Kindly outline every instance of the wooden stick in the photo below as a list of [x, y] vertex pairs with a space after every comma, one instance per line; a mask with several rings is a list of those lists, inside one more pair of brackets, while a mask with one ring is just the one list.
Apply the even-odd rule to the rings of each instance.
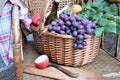
[[[116, 38], [116, 47], [115, 52], [115, 56], [118, 60], [119, 47], [119, 44], [120, 36], [119, 33]], [[118, 14], [120, 17], [120, 4], [118, 3], [117, 2], [118, 10]]]
[[22, 61], [21, 55], [22, 51], [21, 53], [22, 48], [21, 50], [22, 46], [21, 42], [22, 38], [22, 35], [19, 23], [19, 19], [18, 12], [19, 14], [18, 9], [19, 9], [17, 5], [13, 5], [12, 18], [12, 30], [13, 34], [12, 32], [13, 36], [13, 50], [14, 62], [14, 66], [15, 70], [16, 80], [22, 80], [23, 78], [22, 73], [23, 75]]
[[32, 1], [31, 0], [27, 0], [28, 2], [28, 7], [31, 14], [33, 14], [32, 6], [31, 3]]
[[99, 47], [104, 48], [104, 31], [102, 34], [101, 42], [101, 46]]
[[118, 60], [119, 49], [119, 45], [120, 35], [118, 34], [116, 38], [116, 47], [115, 52], [115, 56]]
[[21, 44], [14, 44], [13, 47], [13, 51], [14, 55], [13, 53], [14, 59], [14, 66], [15, 72], [16, 80], [23, 80], [23, 69], [22, 64], [21, 51]]
[[84, 3], [84, 0], [79, 0], [79, 1], [81, 4]]

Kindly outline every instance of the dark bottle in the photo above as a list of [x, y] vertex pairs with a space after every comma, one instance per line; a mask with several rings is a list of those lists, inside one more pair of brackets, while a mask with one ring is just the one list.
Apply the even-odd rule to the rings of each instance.
[[52, 9], [51, 12], [47, 18], [46, 17], [45, 25], [51, 24], [51, 22], [57, 18], [57, 11], [60, 0], [54, 0], [53, 3]]

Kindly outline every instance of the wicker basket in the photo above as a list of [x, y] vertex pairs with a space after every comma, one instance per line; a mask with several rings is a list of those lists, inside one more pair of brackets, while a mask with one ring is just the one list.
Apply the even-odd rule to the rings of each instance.
[[109, 2], [113, 2], [120, 3], [120, 0], [108, 0]]
[[[89, 36], [89, 39], [86, 40], [87, 44], [87, 46], [86, 46], [82, 49], [73, 49], [72, 47], [73, 43], [75, 40], [75, 38], [71, 36], [67, 35], [55, 34], [48, 32], [46, 32], [41, 35], [37, 32], [33, 32], [34, 39], [35, 45], [36, 48], [38, 52], [42, 53], [47, 54], [52, 62], [58, 62], [56, 63], [61, 64], [67, 66], [80, 66], [86, 64], [90, 62], [95, 58], [99, 51], [101, 38], [96, 38], [94, 34]], [[47, 0], [46, 1], [40, 0], [32, 0], [31, 8], [33, 13], [38, 13], [38, 12], [42, 14], [43, 15], [42, 17], [44, 20], [45, 13], [51, 9], [51, 5], [47, 6], [53, 1]], [[69, 1], [70, 2], [74, 3], [74, 0], [61, 0], [59, 7], [59, 8], [63, 8], [65, 4], [66, 5]], [[41, 8], [44, 8], [45, 7], [44, 11], [43, 9]], [[43, 21], [42, 19], [41, 22]], [[43, 11], [41, 11], [42, 9]]]

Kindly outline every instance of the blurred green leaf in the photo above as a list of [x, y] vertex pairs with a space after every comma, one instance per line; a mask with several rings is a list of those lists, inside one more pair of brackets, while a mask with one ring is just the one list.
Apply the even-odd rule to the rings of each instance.
[[103, 31], [104, 31], [104, 28], [103, 27], [99, 27], [95, 29], [95, 33], [96, 37], [100, 37], [101, 36]]
[[116, 34], [117, 32], [117, 27], [116, 29], [117, 24], [113, 21], [108, 21], [110, 22], [106, 25], [108, 26], [105, 26], [105, 33], [107, 33], [111, 32]]
[[120, 34], [120, 24], [118, 24], [117, 27], [117, 34]]
[[103, 18], [99, 18], [98, 24], [103, 27], [107, 25], [108, 24], [108, 20]]
[[91, 9], [91, 3], [89, 1], [86, 5], [86, 9]]

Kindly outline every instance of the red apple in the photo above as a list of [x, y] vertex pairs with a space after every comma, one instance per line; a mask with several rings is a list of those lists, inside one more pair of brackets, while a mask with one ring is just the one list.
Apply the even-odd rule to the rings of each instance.
[[37, 14], [33, 14], [32, 17], [32, 24], [37, 25], [35, 26], [39, 25], [40, 15], [41, 14], [35, 13]]
[[39, 56], [37, 59], [36, 57], [35, 63], [36, 67], [41, 68], [39, 69], [43, 69], [46, 68], [49, 64], [49, 59], [47, 55], [43, 55]]

